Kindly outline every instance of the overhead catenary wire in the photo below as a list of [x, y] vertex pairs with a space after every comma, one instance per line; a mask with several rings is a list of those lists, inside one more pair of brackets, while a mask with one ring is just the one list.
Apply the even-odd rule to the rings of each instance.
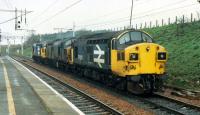
[[49, 21], [54, 18], [58, 15], [64, 12], [70, 8], [74, 6], [83, 0], [79, 0], [70, 5], [61, 10], [50, 17], [44, 20], [38, 24], [34, 26], [33, 27], [33, 28], [37, 26], [41, 25]]
[[[114, 15], [115, 14], [120, 13], [125, 10], [130, 9], [127, 7], [123, 7], [125, 8], [121, 8], [117, 10], [104, 14], [97, 17], [90, 19], [82, 21], [84, 22], [88, 22], [95, 21], [100, 18], [103, 18]], [[137, 2], [134, 4], [139, 5], [146, 3], [151, 2], [151, 0], [149, 0], [138, 4]], [[138, 0], [136, 0], [136, 1], [137, 1]], [[136, 7], [137, 7], [137, 6], [136, 5]]]
[[[15, 12], [15, 10], [8, 10], [8, 9], [0, 9], [0, 12]], [[21, 11], [18, 10], [17, 12], [20, 12], [21, 13]], [[23, 12], [23, 11], [22, 11]]]
[[3, 0], [7, 8], [10, 8], [7, 2], [7, 0]]
[[13, 9], [14, 8], [10, 1], [11, 0], [6, 0], [8, 5], [9, 5], [9, 7]]
[[[17, 17], [21, 17], [21, 15], [16, 17], [15, 17], [5, 21], [1, 22], [0, 23], [1, 24], [3, 24], [16, 19]], [[22, 16], [26, 15], [34, 11], [29, 11], [25, 14], [22, 14]]]
[[163, 5], [165, 6], [159, 6], [161, 7], [151, 9], [145, 12], [152, 12], [156, 10], [157, 12], [158, 9], [169, 8], [169, 5], [171, 7], [172, 6], [183, 3], [189, 0], [179, 0], [179, 1], [167, 4]]
[[[179, 1], [167, 4], [166, 4], [163, 6], [156, 8], [151, 9], [147, 11], [138, 13], [134, 14], [135, 15], [141, 14], [142, 13], [142, 14], [147, 13], [148, 13], [159, 10], [164, 8], [168, 8], [170, 5], [170, 7], [178, 4], [183, 3], [186, 1], [189, 1], [187, 0], [179, 0]], [[96, 17], [95, 18], [86, 20], [81, 23], [90, 22], [91, 22], [95, 21], [100, 18], [103, 18], [111, 16], [117, 13], [119, 13], [123, 10], [126, 10], [131, 8], [126, 8], [128, 7], [124, 8], [114, 11], [104, 14], [100, 16]], [[133, 6], [135, 7], [133, 8], [138, 7], [139, 3], [138, 5], [137, 2], [133, 3], [137, 5]]]
[[[129, 20], [129, 16], [125, 17], [119, 19], [107, 21], [102, 22], [98, 23], [91, 24], [78, 26], [76, 26], [80, 28], [83, 27], [91, 27], [92, 25], [92, 27], [101, 25], [112, 24], [122, 22], [128, 21]], [[164, 10], [157, 12], [151, 13], [144, 15], [132, 18], [134, 19], [138, 19], [146, 17], [152, 15], [161, 13], [165, 12], [169, 12], [170, 11], [184, 8], [196, 5], [199, 5], [197, 4], [191, 4], [187, 5], [180, 7], [173, 8]]]
[[45, 13], [56, 4], [59, 0], [56, 0], [54, 1], [47, 7], [39, 14], [37, 16], [36, 15], [34, 19], [31, 20], [39, 19], [37, 18], [41, 16]]

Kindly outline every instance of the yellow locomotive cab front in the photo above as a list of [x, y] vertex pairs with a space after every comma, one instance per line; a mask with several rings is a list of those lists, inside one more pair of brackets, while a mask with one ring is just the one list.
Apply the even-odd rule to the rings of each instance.
[[167, 57], [166, 51], [162, 46], [152, 43], [139, 43], [141, 44], [134, 45], [126, 48], [125, 51], [125, 68], [123, 69], [130, 68], [126, 70], [125, 70], [126, 75], [132, 75], [149, 74], [164, 74], [165, 70], [165, 65]]
[[[154, 74], [158, 75], [166, 73], [165, 72], [165, 66], [167, 58], [167, 53], [165, 48], [160, 45], [150, 42], [151, 43], [143, 42], [144, 43], [129, 44], [127, 45], [123, 42], [125, 44], [120, 44], [119, 42], [118, 46], [119, 48], [119, 45], [126, 45], [124, 48], [118, 49], [114, 49], [114, 47], [111, 51], [111, 66], [112, 72], [118, 75], [123, 77], [130, 76], [146, 74]], [[118, 38], [118, 41], [123, 38], [127, 40], [127, 36], [128, 37], [130, 36], [124, 35], [131, 32], [127, 32], [120, 36], [120, 38]]]
[[146, 33], [142, 31], [134, 30], [128, 30], [112, 40], [111, 61], [111, 69], [113, 73], [126, 81], [128, 81], [123, 84], [127, 84], [128, 90], [135, 93], [140, 93], [156, 91], [156, 90], [160, 89], [162, 83], [162, 79], [166, 77], [162, 76], [165, 74], [165, 66], [167, 59], [167, 52], [165, 48], [160, 45], [153, 43], [152, 38]]
[[[132, 45], [124, 49], [124, 51], [120, 51], [114, 50], [110, 51], [112, 52], [113, 59], [112, 57], [112, 71], [117, 74], [121, 76], [129, 76], [133, 75], [150, 74], [164, 74], [165, 72], [165, 65], [167, 58], [167, 53], [165, 48], [157, 44], [151, 43], [139, 43], [141, 44]], [[121, 60], [117, 59], [119, 54], [123, 55], [125, 55], [120, 57], [124, 57], [124, 60]]]

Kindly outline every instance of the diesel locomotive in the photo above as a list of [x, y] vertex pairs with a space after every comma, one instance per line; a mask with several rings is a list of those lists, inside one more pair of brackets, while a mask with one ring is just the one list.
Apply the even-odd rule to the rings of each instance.
[[165, 67], [168, 55], [166, 49], [162, 46], [158, 44], [154, 43], [152, 37], [147, 33], [143, 31], [132, 29], [120, 31], [114, 32], [105, 32], [88, 35], [85, 35], [80, 37], [68, 39], [51, 41], [51, 42], [39, 43], [33, 44], [33, 58], [35, 61], [45, 63], [57, 67], [57, 68], [67, 70], [72, 72], [79, 73], [83, 77], [88, 77], [103, 83], [107, 85], [115, 87], [123, 90], [127, 90], [136, 94], [145, 94], [154, 92], [158, 90], [162, 87], [163, 80], [165, 77]]

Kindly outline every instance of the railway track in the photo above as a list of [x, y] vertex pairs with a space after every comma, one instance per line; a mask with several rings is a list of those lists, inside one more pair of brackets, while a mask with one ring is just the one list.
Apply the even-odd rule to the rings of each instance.
[[34, 67], [25, 63], [24, 64], [24, 59], [22, 60], [18, 60], [20, 59], [12, 58], [22, 63], [37, 74], [39, 74], [39, 77], [52, 87], [66, 98], [71, 102], [79, 109], [85, 114], [88, 115], [122, 115], [124, 114], [115, 109], [105, 104], [94, 97], [91, 96], [70, 85], [65, 83], [64, 82], [49, 74], [37, 69], [37, 68]]
[[142, 100], [143, 100], [151, 105], [156, 109], [161, 109], [159, 110], [163, 111], [163, 115], [164, 113], [168, 114], [183, 115], [200, 115], [200, 107], [198, 106], [193, 105], [170, 98], [164, 96], [157, 93], [154, 93], [151, 97], [147, 98], [142, 98]]
[[178, 87], [165, 84], [164, 87], [164, 88], [169, 91], [166, 93], [170, 93], [172, 95], [185, 98], [188, 99], [196, 100], [200, 99], [200, 94], [199, 96], [200, 92], [197, 90], [186, 89]]
[[[166, 97], [157, 93], [156, 93], [153, 95], [148, 97], [144, 97], [136, 96], [131, 94], [127, 96], [127, 95], [122, 94], [122, 98], [124, 96], [125, 98], [125, 95], [127, 99], [125, 99], [131, 103], [133, 102], [135, 104], [140, 103], [138, 104], [143, 106], [142, 107], [149, 109], [155, 113], [156, 114], [161, 115], [159, 114], [166, 115], [172, 114], [177, 115], [200, 115], [200, 107], [198, 106], [197, 106], [182, 102], [181, 101]], [[75, 104], [78, 108], [82, 108], [79, 110], [85, 110], [84, 106], [86, 106], [86, 108], [90, 108], [90, 106], [94, 106], [94, 108], [100, 108], [96, 106], [96, 103], [98, 102], [92, 103], [87, 103], [86, 102], [88, 102], [87, 99], [83, 98], [80, 97], [81, 100], [77, 100], [78, 97], [79, 99], [79, 94], [78, 96], [74, 95], [69, 95], [65, 94], [65, 90], [63, 93], [63, 86], [65, 86], [65, 83], [64, 83], [53, 77], [53, 78], [44, 77], [43, 79], [48, 79], [44, 81], [49, 81], [54, 82], [50, 79], [55, 79], [56, 81], [61, 82], [62, 86], [56, 89], [61, 91], [60, 92], [60, 93], [69, 98], [66, 98], [71, 101], [70, 98], [71, 96], [72, 98], [72, 103], [78, 103], [77, 105]], [[26, 62], [26, 59], [22, 59], [22, 63]], [[48, 75], [46, 76], [51, 76], [47, 74], [49, 73], [43, 73], [43, 72], [41, 73]], [[102, 110], [101, 112], [106, 114], [107, 112], [106, 112]], [[113, 114], [113, 112], [109, 112], [107, 113], [109, 114]], [[95, 99], [96, 98], [89, 96], [93, 99]], [[87, 104], [83, 106], [83, 105], [85, 101], [85, 103]], [[92, 111], [93, 112], [92, 114], [96, 113], [97, 114], [96, 112]], [[78, 91], [83, 93], [82, 91], [78, 90]], [[123, 114], [119, 112], [118, 114]], [[51, 83], [49, 84], [53, 84], [55, 83]], [[56, 85], [55, 90], [57, 86]], [[75, 96], [76, 98], [73, 97]], [[103, 104], [102, 101], [101, 103]], [[30, 66], [29, 64], [28, 66]], [[54, 87], [53, 85], [52, 87]], [[79, 103], [80, 102], [82, 103]]]

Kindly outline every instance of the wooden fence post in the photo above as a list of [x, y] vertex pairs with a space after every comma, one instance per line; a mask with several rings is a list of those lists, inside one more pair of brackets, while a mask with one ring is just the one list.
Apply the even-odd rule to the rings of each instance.
[[137, 29], [137, 23], [136, 25], [136, 31]]
[[170, 25], [170, 18], [168, 18], [168, 25]]
[[178, 17], [176, 15], [175, 23], [178, 24]]
[[193, 22], [193, 13], [191, 13], [191, 22]]
[[126, 28], [126, 26], [124, 26], [124, 31]]
[[152, 22], [150, 20], [150, 29], [152, 26]]
[[164, 24], [164, 20], [162, 18], [162, 27]]
[[156, 20], [156, 27], [158, 27], [158, 20]]

